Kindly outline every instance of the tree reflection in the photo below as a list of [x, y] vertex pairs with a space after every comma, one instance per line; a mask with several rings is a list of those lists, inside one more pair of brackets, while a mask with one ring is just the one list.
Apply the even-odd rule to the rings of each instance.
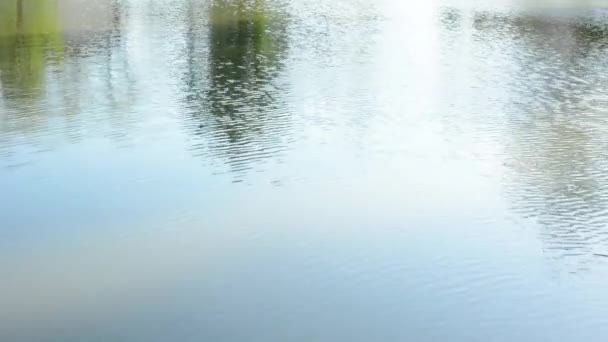
[[[282, 68], [282, 62], [287, 48], [285, 20], [281, 15], [271, 10], [264, 0], [247, 1], [214, 1], [208, 9], [207, 38], [206, 52], [197, 46], [198, 34], [196, 16], [191, 16], [188, 49], [189, 68], [186, 78], [188, 89], [188, 103], [191, 108], [192, 132], [203, 140], [194, 147], [198, 153], [211, 155], [227, 160], [232, 172], [241, 174], [255, 163], [279, 154], [284, 147], [284, 136], [288, 127], [288, 119], [282, 111], [276, 82]], [[207, 53], [208, 59], [200, 58], [199, 53]]]
[[60, 54], [63, 49], [63, 40], [61, 35], [56, 1], [50, 0], [16, 0], [0, 2], [0, 80], [4, 92], [14, 93], [15, 96], [32, 94], [41, 90], [41, 84], [44, 80], [47, 56], [51, 53]]
[[597, 70], [604, 70], [608, 41], [608, 27], [598, 23], [592, 18], [566, 18], [528, 15], [512, 16], [483, 13], [474, 16], [474, 26], [481, 40], [489, 37], [509, 40], [512, 44], [510, 54], [516, 64], [515, 72], [507, 82], [512, 93], [506, 120], [508, 139], [506, 150], [508, 154], [509, 178], [507, 190], [515, 211], [523, 216], [533, 218], [544, 227], [542, 234], [548, 256], [573, 263], [576, 270], [586, 269], [596, 254], [608, 251], [608, 141], [606, 137], [605, 109], [608, 101], [604, 91], [608, 85], [608, 79]]
[[[92, 132], [100, 129], [102, 122], [114, 125], [112, 134], [103, 134], [115, 137], [128, 129], [120, 114], [130, 99], [123, 100], [130, 87], [125, 54], [120, 49], [121, 5], [119, 1], [112, 0], [89, 7], [84, 0], [18, 0], [12, 1], [0, 1], [0, 85], [2, 100], [0, 104], [0, 150], [9, 156], [13, 144], [23, 144], [21, 150], [52, 150], [55, 143], [73, 142], [80, 140], [87, 122], [91, 127], [87, 131]], [[85, 111], [91, 111], [91, 107], [106, 116], [101, 121], [91, 115], [81, 115]], [[90, 31], [90, 18], [94, 18], [96, 31]]]

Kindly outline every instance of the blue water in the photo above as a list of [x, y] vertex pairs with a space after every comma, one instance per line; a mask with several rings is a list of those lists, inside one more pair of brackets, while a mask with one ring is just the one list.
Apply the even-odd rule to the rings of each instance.
[[608, 115], [608, 7], [597, 1], [436, 0], [411, 4], [394, 0], [245, 0], [241, 1], [155, 0], [7, 0], [0, 4], [0, 341], [604, 341], [608, 333]]

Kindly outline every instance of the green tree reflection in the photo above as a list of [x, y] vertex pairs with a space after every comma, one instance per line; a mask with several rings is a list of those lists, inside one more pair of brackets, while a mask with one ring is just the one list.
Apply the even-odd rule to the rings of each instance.
[[264, 1], [258, 0], [248, 1], [214, 1], [208, 9], [207, 24], [207, 44], [205, 48], [208, 59], [198, 58], [200, 51], [196, 46], [197, 36], [197, 19], [192, 15], [189, 48], [188, 102], [195, 105], [192, 117], [195, 123], [195, 134], [204, 138], [203, 144], [212, 155], [227, 160], [233, 172], [245, 171], [252, 163], [278, 154], [284, 146], [282, 138], [287, 131], [288, 119], [281, 109], [280, 95], [275, 81], [280, 73], [287, 47], [286, 28], [286, 21]]
[[9, 0], [0, 2], [0, 155], [15, 156], [3, 161], [10, 164], [22, 164], [35, 158], [24, 151], [51, 151], [65, 143], [77, 143], [89, 134], [97, 134], [122, 143], [127, 139], [134, 123], [132, 113], [129, 109], [136, 99], [135, 80], [132, 75], [123, 35], [125, 6], [121, 0], [98, 1], [91, 5], [85, 0]]
[[63, 41], [60, 30], [57, 2], [52, 0], [17, 0], [13, 1], [0, 1], [0, 81], [5, 92], [8, 90], [20, 95], [35, 93], [40, 88], [43, 81], [47, 57], [49, 53], [59, 54], [63, 49]]

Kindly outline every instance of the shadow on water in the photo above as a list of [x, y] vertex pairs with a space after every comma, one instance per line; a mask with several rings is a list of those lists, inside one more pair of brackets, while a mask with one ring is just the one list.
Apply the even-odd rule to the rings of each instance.
[[[491, 137], [486, 143], [501, 145], [504, 149], [505, 193], [516, 216], [534, 221], [542, 227], [540, 235], [544, 245], [544, 252], [548, 258], [571, 266], [567, 269], [572, 272], [584, 271], [602, 254], [608, 254], [608, 138], [608, 123], [605, 119], [608, 98], [604, 91], [608, 85], [608, 75], [597, 70], [606, 70], [605, 56], [608, 51], [608, 26], [596, 17], [602, 13], [585, 12], [580, 15], [549, 15], [476, 12], [469, 17], [472, 37], [479, 56], [492, 55], [495, 63], [481, 78], [496, 80], [487, 84], [489, 98], [489, 108], [476, 118]], [[453, 31], [465, 30], [467, 15], [455, 10], [446, 10], [442, 16], [442, 26], [454, 37]]]
[[279, 79], [287, 49], [287, 29], [284, 14], [271, 10], [265, 0], [241, 1], [214, 1], [209, 5], [207, 21], [207, 45], [199, 44], [203, 37], [195, 17], [191, 15], [188, 39], [188, 68], [185, 76], [186, 88], [187, 123], [189, 131], [195, 139], [193, 149], [197, 155], [225, 161], [238, 182], [242, 176], [255, 165], [272, 158], [277, 159], [285, 148], [290, 123], [281, 98]]

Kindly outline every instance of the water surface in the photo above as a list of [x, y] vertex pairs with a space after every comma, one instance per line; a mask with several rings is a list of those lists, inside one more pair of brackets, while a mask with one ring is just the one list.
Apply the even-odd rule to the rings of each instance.
[[603, 341], [608, 333], [608, 8], [603, 1], [435, 0], [411, 4], [395, 0], [95, 0], [5, 0], [0, 5], [0, 341]]

